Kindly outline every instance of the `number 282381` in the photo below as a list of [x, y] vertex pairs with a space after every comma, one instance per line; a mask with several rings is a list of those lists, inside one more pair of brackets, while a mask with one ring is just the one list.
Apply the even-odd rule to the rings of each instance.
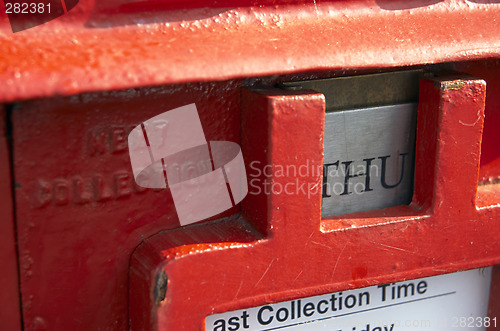
[[35, 13], [41, 14], [45, 13], [46, 14], [50, 14], [51, 8], [50, 3], [46, 4], [42, 3], [6, 3], [6, 13], [9, 14], [37, 14]]

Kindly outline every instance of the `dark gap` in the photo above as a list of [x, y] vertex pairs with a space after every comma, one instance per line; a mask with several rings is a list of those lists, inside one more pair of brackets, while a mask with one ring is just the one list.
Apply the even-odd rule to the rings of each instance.
[[23, 309], [23, 304], [21, 292], [21, 282], [20, 259], [20, 251], [18, 241], [17, 215], [16, 200], [16, 188], [15, 175], [13, 141], [13, 136], [12, 113], [14, 110], [21, 108], [19, 103], [13, 103], [11, 104], [7, 104], [4, 106], [5, 116], [5, 132], [8, 145], [9, 153], [9, 160], [11, 176], [11, 187], [12, 207], [12, 211], [14, 224], [14, 232], [16, 245], [15, 246], [17, 261], [18, 290], [19, 296], [20, 315], [21, 329], [24, 330]]

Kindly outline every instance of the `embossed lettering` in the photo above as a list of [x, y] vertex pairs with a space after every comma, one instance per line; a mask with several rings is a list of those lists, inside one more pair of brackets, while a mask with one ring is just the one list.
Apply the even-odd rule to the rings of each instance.
[[165, 189], [150, 189], [141, 187], [136, 184], [131, 173], [125, 170], [120, 170], [108, 176], [101, 174], [96, 174], [88, 177], [78, 176], [70, 178], [58, 178], [51, 180], [41, 179], [37, 180], [32, 191], [33, 208], [43, 208], [49, 206], [64, 206], [72, 204], [81, 205], [99, 202], [101, 203], [118, 199], [130, 198], [135, 194], [143, 194], [149, 191], [157, 192], [161, 194], [165, 194]]
[[65, 205], [69, 203], [69, 195], [70, 193], [68, 181], [63, 179], [58, 179], [54, 181], [53, 190], [53, 198], [56, 205]]
[[113, 191], [105, 181], [101, 175], [98, 175], [94, 177], [94, 194], [96, 201], [100, 202], [110, 200], [113, 196]]
[[128, 151], [128, 139], [127, 139], [129, 132], [137, 125], [128, 125], [124, 126], [116, 126], [101, 128], [95, 128], [89, 132], [88, 145], [86, 148], [89, 156], [99, 156], [105, 154], [119, 154]]
[[128, 173], [122, 172], [124, 173], [118, 173], [114, 175], [115, 181], [114, 180], [116, 197], [119, 198], [130, 196], [132, 193], [131, 177]]
[[92, 132], [89, 136], [89, 144], [88, 148], [90, 156], [101, 155], [105, 153], [106, 153], [106, 136], [105, 132]]
[[78, 204], [85, 204], [91, 201], [92, 199], [93, 192], [92, 191], [92, 185], [91, 181], [87, 179], [87, 180], [78, 177], [73, 179], [73, 191], [74, 195], [73, 197], [73, 201]]
[[51, 183], [44, 180], [38, 180], [37, 182], [37, 186], [35, 189], [34, 200], [33, 198], [35, 207], [40, 208], [49, 205], [52, 200], [52, 187]]
[[113, 153], [117, 153], [128, 150], [127, 149], [127, 136], [129, 131], [122, 127], [115, 127], [111, 129], [111, 152]]

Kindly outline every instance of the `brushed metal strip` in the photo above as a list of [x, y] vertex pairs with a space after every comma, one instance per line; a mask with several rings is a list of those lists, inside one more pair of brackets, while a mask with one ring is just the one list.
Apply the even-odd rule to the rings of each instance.
[[327, 113], [325, 123], [322, 216], [326, 217], [393, 206], [410, 203], [413, 195], [413, 170], [417, 104], [413, 103], [376, 107]]

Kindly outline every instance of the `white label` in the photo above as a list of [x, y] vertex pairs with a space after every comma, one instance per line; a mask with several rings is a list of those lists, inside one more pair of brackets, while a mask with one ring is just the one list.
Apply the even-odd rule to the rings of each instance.
[[318, 330], [341, 331], [389, 331], [412, 330], [428, 330], [438, 331], [463, 329], [472, 327], [476, 330], [485, 330], [489, 325], [495, 326], [497, 321], [493, 316], [487, 317], [487, 312], [491, 275], [491, 267], [443, 275], [327, 294], [266, 305], [208, 316], [205, 323], [207, 331], [272, 330]]

